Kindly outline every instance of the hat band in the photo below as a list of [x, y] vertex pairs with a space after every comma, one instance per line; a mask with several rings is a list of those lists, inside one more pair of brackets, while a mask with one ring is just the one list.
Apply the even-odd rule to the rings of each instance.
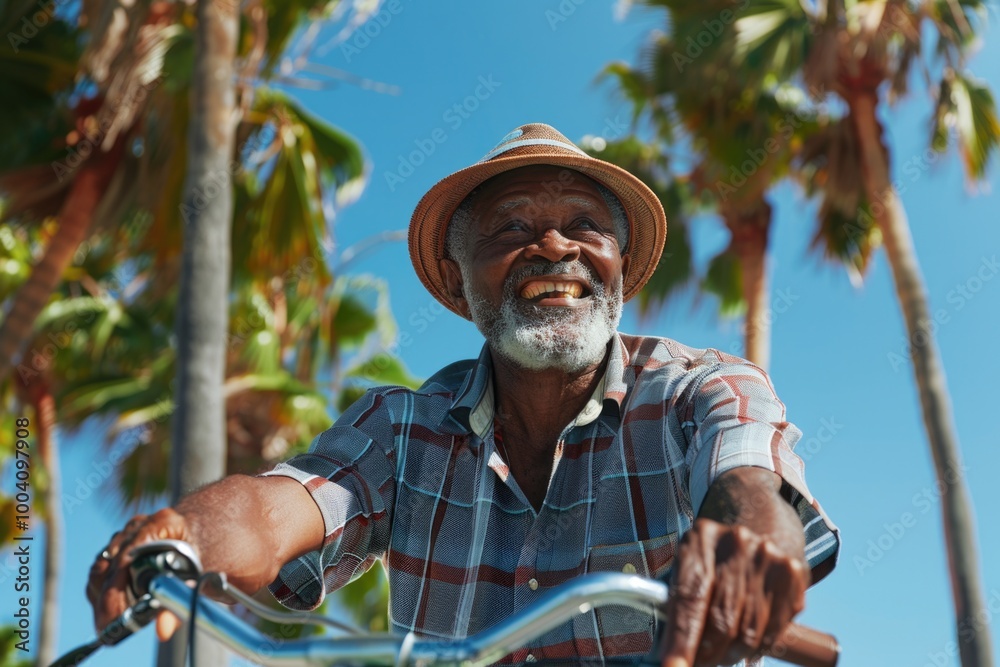
[[480, 160], [480, 163], [488, 161], [504, 153], [517, 148], [525, 146], [542, 145], [557, 147], [572, 151], [581, 155], [587, 157], [586, 153], [574, 145], [552, 139], [538, 138], [534, 139], [526, 139], [509, 143], [495, 149]]

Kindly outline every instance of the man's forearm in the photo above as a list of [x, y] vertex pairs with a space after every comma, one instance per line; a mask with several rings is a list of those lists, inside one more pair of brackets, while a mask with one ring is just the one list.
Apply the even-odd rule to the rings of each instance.
[[321, 546], [324, 530], [322, 516], [308, 492], [295, 480], [279, 477], [262, 478], [234, 475], [206, 487], [182, 499], [175, 509], [187, 522], [195, 546], [206, 570], [225, 572], [232, 583], [246, 592], [255, 591], [273, 581], [284, 563]]
[[805, 540], [801, 522], [795, 510], [781, 495], [783, 480], [776, 473], [762, 468], [742, 467], [725, 472], [710, 487], [698, 516], [729, 525], [743, 525], [759, 535], [768, 539], [791, 554], [804, 560]]

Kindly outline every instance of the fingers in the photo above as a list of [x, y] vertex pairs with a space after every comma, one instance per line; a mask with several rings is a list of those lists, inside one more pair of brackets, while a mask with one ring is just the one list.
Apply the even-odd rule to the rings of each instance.
[[160, 642], [165, 642], [170, 639], [180, 626], [181, 622], [177, 616], [168, 611], [164, 611], [157, 615], [156, 624], [156, 633]]
[[768, 648], [804, 606], [804, 596], [809, 580], [808, 567], [801, 558], [790, 555], [773, 542], [740, 525], [730, 526], [699, 518], [681, 542], [675, 561], [666, 612], [663, 667], [692, 667], [696, 665], [732, 664], [757, 655]]
[[751, 540], [752, 533], [740, 529], [723, 533], [717, 546], [716, 563], [716, 578], [705, 626], [697, 657], [698, 663], [720, 664], [740, 637], [741, 625], [745, 607], [748, 602], [747, 588], [750, 568], [747, 559], [742, 557], [742, 550], [748, 548], [744, 543]]
[[112, 560], [103, 582], [103, 586], [99, 597], [94, 606], [95, 627], [100, 631], [127, 609], [130, 603], [128, 588], [128, 569], [119, 566]]
[[762, 648], [769, 648], [794, 617], [804, 608], [805, 586], [803, 582], [808, 580], [807, 566], [796, 560], [788, 561], [781, 559], [779, 554], [774, 553], [773, 546], [769, 544], [765, 546], [770, 552], [768, 556], [769, 563], [765, 576], [764, 590], [772, 591], [773, 601], [770, 614], [762, 640]]
[[693, 667], [709, 609], [710, 595], [713, 589], [715, 569], [715, 547], [721, 525], [714, 522], [696, 522], [695, 526], [682, 538], [672, 576], [666, 611], [667, 621], [664, 631], [665, 652], [663, 658], [663, 667]]
[[95, 626], [100, 631], [125, 611], [131, 602], [129, 568], [133, 561], [132, 549], [146, 542], [162, 539], [190, 540], [185, 520], [174, 510], [166, 508], [150, 516], [140, 515], [130, 520], [122, 530], [114, 534], [103, 553], [98, 555], [90, 571], [86, 592], [93, 609]]
[[754, 552], [747, 573], [747, 592], [759, 592], [755, 594], [748, 594], [736, 641], [725, 654], [725, 660], [735, 663], [746, 657], [759, 654], [762, 650], [766, 627], [772, 615], [771, 610], [774, 597], [766, 593], [766, 577], [767, 553], [759, 546]]

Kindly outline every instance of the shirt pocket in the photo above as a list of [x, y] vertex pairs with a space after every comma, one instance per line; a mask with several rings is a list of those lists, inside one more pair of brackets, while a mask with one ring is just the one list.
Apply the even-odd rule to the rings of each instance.
[[[649, 539], [616, 544], [598, 544], [589, 549], [587, 559], [587, 573], [607, 572], [631, 574], [663, 580], [671, 568], [679, 539], [679, 533], [670, 533], [666, 535]], [[644, 611], [620, 605], [612, 605], [594, 610], [591, 629], [588, 634], [601, 642], [602, 652], [605, 656], [640, 655], [650, 650], [655, 629], [654, 610]], [[581, 624], [575, 624], [577, 630], [585, 630]], [[595, 629], [598, 637], [593, 637]]]
[[589, 549], [587, 559], [587, 572], [623, 572], [629, 574], [637, 574], [648, 578], [661, 579], [666, 575], [672, 565], [679, 540], [679, 533], [673, 532], [659, 537], [617, 544], [598, 544]]

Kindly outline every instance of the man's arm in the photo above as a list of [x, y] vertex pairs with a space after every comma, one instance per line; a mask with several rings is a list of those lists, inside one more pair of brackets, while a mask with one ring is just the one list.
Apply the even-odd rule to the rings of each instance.
[[298, 481], [285, 477], [250, 477], [237, 475], [223, 479], [185, 497], [173, 508], [166, 508], [148, 516], [136, 516], [120, 531], [113, 536], [107, 549], [111, 560], [98, 556], [90, 571], [86, 594], [94, 609], [95, 626], [101, 630], [127, 608], [129, 550], [140, 544], [159, 539], [177, 539], [192, 543], [206, 570], [225, 572], [230, 582], [245, 592], [252, 593], [273, 581], [284, 564], [294, 558], [319, 548], [323, 544], [324, 526], [322, 514], [310, 494]]
[[695, 522], [681, 542], [672, 574], [665, 640], [664, 667], [690, 667], [696, 664], [731, 664], [759, 653], [770, 645], [804, 605], [805, 592], [810, 582], [810, 571], [804, 555], [805, 541], [801, 522], [796, 512], [781, 494], [782, 478], [763, 468], [739, 467], [722, 474], [711, 486]]

